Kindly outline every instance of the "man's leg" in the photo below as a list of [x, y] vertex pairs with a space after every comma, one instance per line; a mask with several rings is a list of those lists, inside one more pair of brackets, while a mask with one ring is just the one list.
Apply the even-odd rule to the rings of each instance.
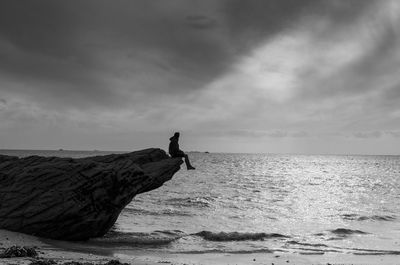
[[187, 168], [187, 170], [194, 170], [195, 168], [191, 165], [187, 154], [184, 154], [185, 163]]

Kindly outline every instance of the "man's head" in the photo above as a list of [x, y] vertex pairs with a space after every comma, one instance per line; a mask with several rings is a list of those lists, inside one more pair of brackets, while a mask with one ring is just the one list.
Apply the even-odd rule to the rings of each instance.
[[179, 138], [180, 134], [179, 132], [175, 132], [174, 135], [175, 138]]

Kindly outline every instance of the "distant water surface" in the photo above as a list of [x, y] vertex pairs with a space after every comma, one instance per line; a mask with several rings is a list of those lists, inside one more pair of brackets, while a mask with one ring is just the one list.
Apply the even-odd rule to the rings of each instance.
[[[75, 246], [94, 250], [99, 248], [115, 252], [141, 249], [171, 253], [282, 253], [286, 252], [303, 254], [348, 253], [358, 255], [400, 255], [400, 156], [359, 156], [297, 155], [189, 153], [196, 168], [193, 172], [183, 168], [172, 179], [159, 189], [137, 196], [123, 211], [113, 229], [104, 238], [94, 239], [87, 243]], [[88, 151], [45, 151], [23, 150], [0, 150], [1, 154], [22, 156], [33, 155], [81, 157], [108, 154], [112, 152]]]

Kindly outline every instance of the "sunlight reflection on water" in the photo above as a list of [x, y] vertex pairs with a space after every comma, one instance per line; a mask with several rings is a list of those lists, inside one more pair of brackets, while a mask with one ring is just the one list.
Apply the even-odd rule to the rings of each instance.
[[[138, 196], [139, 202], [135, 201], [128, 207], [146, 209], [153, 209], [156, 213], [168, 209], [178, 210], [176, 215], [169, 216], [159, 215], [153, 216], [150, 223], [147, 215], [131, 216], [139, 225], [132, 226], [121, 217], [119, 221], [119, 229], [123, 231], [146, 231], [178, 229], [187, 233], [195, 233], [203, 230], [221, 232], [279, 233], [301, 241], [317, 243], [332, 243], [336, 246], [366, 248], [379, 246], [384, 249], [397, 248], [400, 227], [397, 214], [400, 209], [397, 202], [400, 190], [400, 158], [395, 156], [323, 156], [289, 155], [233, 154], [212, 154], [192, 153], [191, 157], [198, 170], [192, 171], [182, 170], [169, 182], [159, 190]], [[273, 242], [248, 242], [234, 245], [236, 250], [242, 244], [241, 248], [255, 246], [282, 247], [282, 242], [278, 240]], [[349, 234], [331, 234], [339, 228], [350, 229]], [[378, 216], [392, 216], [389, 221]], [[366, 233], [358, 235], [356, 229]], [[179, 210], [188, 214], [181, 216]], [[187, 249], [183, 246], [175, 246], [180, 249]]]

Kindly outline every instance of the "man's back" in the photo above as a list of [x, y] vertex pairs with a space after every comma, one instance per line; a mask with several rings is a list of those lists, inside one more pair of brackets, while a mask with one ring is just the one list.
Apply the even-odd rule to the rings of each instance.
[[172, 156], [174, 156], [178, 154], [180, 150], [179, 151], [179, 147], [178, 138], [177, 138], [174, 136], [170, 138], [169, 149], [169, 154]]

